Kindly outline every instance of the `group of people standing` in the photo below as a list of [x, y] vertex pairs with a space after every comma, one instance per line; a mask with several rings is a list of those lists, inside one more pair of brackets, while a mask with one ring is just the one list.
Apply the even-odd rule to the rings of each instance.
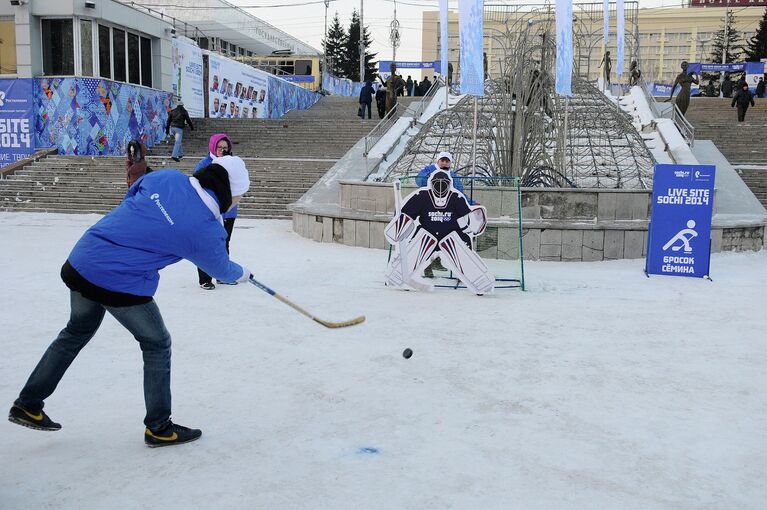
[[397, 97], [406, 96], [424, 96], [432, 86], [433, 82], [429, 80], [428, 76], [424, 78], [420, 84], [409, 76], [406, 82], [401, 76], [396, 73], [396, 67], [392, 63], [390, 76], [384, 81], [379, 75], [380, 84], [368, 79], [360, 91], [358, 116], [364, 119], [366, 111], [368, 120], [372, 118], [372, 105], [374, 98], [379, 119], [383, 119], [388, 112], [397, 105]]

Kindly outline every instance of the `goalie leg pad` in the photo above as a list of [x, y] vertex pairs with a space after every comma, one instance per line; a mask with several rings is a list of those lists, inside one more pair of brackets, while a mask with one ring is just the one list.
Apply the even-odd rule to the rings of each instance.
[[401, 287], [411, 281], [414, 276], [418, 276], [430, 261], [431, 256], [437, 248], [437, 241], [435, 237], [423, 228], [417, 230], [413, 237], [396, 243], [396, 254], [390, 261], [386, 274], [386, 284], [390, 286]]
[[479, 255], [468, 247], [456, 232], [452, 232], [439, 242], [440, 256], [443, 265], [450, 270], [475, 294], [488, 294], [493, 292], [495, 279], [484, 262]]

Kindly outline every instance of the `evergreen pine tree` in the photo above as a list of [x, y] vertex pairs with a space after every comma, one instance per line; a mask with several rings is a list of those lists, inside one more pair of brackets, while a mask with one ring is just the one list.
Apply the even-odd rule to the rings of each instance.
[[[725, 47], [726, 49], [726, 63], [739, 62], [743, 49], [741, 32], [736, 29], [734, 16], [732, 12], [728, 10], [726, 14], [728, 21], [722, 20], [722, 28], [715, 33], [711, 56], [711, 63], [721, 64], [724, 54]], [[718, 72], [714, 73], [703, 73], [702, 77], [704, 81], [720, 79], [721, 73]], [[725, 37], [725, 24], [728, 24], [727, 31], [727, 37]]]
[[760, 22], [756, 34], [750, 40], [745, 50], [747, 61], [759, 61], [763, 58], [767, 58], [767, 8], [765, 11], [763, 18]]
[[742, 36], [741, 32], [737, 30], [734, 16], [731, 11], [727, 11], [728, 22], [727, 35], [725, 39], [725, 20], [722, 20], [723, 26], [720, 30], [716, 32], [711, 55], [712, 63], [722, 63], [725, 47], [726, 49], [726, 63], [734, 62], [738, 62], [744, 49], [742, 45]]
[[328, 31], [327, 38], [323, 39], [323, 43], [327, 64], [327, 70], [332, 74], [341, 77], [343, 76], [346, 57], [346, 49], [348, 42], [348, 36], [344, 28], [341, 24], [338, 12], [336, 12]]
[[[356, 82], [360, 81], [359, 71], [360, 61], [359, 55], [360, 21], [358, 12], [354, 9], [349, 28], [349, 35], [346, 46], [346, 57], [344, 69], [344, 77], [348, 78]], [[365, 78], [372, 79], [376, 72], [376, 63], [374, 59], [377, 54], [369, 51], [372, 44], [372, 39], [366, 26], [363, 32], [363, 39], [365, 43]]]

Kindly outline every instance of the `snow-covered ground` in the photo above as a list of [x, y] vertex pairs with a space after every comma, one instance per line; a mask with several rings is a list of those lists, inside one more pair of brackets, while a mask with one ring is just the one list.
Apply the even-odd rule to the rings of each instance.
[[[0, 422], [0, 508], [111, 509], [163, 508], [354, 509], [655, 509], [762, 509], [767, 501], [767, 379], [766, 362], [767, 252], [715, 254], [711, 272], [714, 281], [643, 276], [641, 260], [594, 263], [527, 263], [528, 291], [506, 290], [484, 298], [449, 289], [426, 294], [390, 290], [381, 285], [386, 252], [315, 243], [291, 233], [290, 222], [238, 220], [232, 243], [233, 258], [247, 265], [261, 280], [318, 315], [337, 321], [366, 313], [365, 324], [342, 330], [326, 330], [248, 284], [200, 291], [194, 266], [184, 261], [163, 271], [157, 300], [173, 338], [174, 421], [204, 430], [201, 441], [175, 447], [148, 450], [144, 445], [141, 354], [135, 341], [110, 316], [74, 363], [45, 409], [64, 429], [47, 434]], [[5, 292], [0, 314], [0, 400], [8, 408], [47, 345], [67, 322], [69, 294], [57, 274], [73, 243], [98, 216], [1, 213], [0, 224], [2, 281]], [[511, 262], [489, 261], [498, 273], [514, 271]], [[415, 352], [409, 361], [400, 355], [407, 346]]]

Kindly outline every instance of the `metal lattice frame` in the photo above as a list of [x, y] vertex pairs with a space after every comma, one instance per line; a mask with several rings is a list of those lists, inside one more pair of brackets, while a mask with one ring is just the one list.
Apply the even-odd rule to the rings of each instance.
[[[520, 177], [524, 186], [628, 188], [650, 188], [654, 160], [628, 115], [587, 80], [588, 72], [578, 73], [577, 62], [587, 60], [578, 56], [593, 52], [595, 34], [601, 39], [601, 33], [591, 29], [597, 12], [586, 3], [576, 15], [576, 67], [573, 79], [573, 97], [568, 100], [554, 94], [555, 48], [553, 9], [546, 7], [522, 12], [518, 6], [486, 6], [486, 18], [504, 29], [491, 28], [486, 32], [497, 52], [489, 65], [484, 97], [478, 99], [476, 176], [495, 177], [486, 184], [503, 183], [498, 177]], [[453, 167], [460, 176], [473, 172], [470, 159], [473, 133], [474, 98], [464, 97], [455, 106], [432, 117], [409, 142], [404, 152], [387, 170], [384, 181], [414, 174], [433, 161], [438, 152], [449, 149], [455, 156]], [[601, 2], [598, 19], [601, 24]]]

